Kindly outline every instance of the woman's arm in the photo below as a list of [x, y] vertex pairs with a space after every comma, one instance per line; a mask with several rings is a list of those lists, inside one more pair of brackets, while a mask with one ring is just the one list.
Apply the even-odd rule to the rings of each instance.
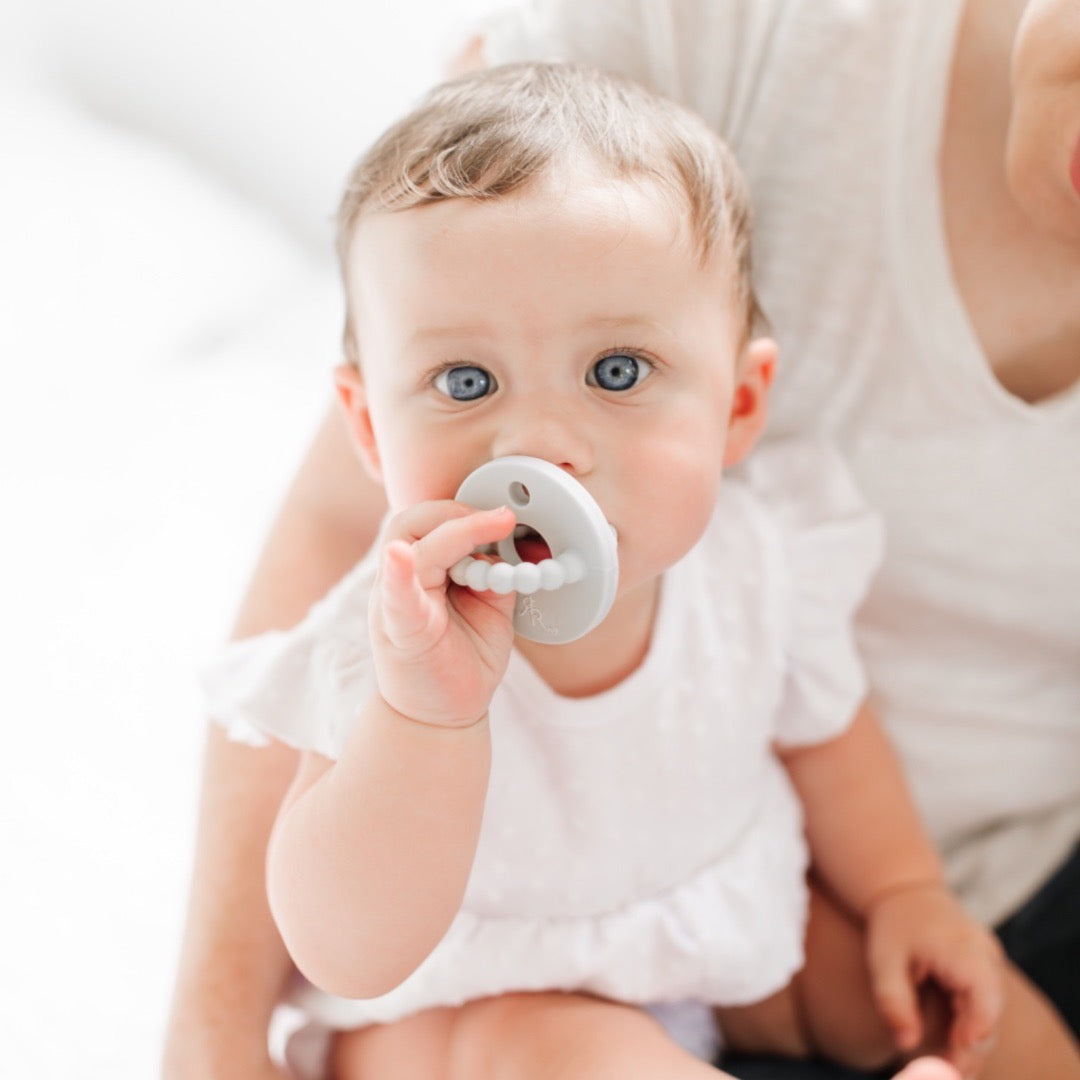
[[[276, 744], [258, 749], [233, 743], [212, 723], [207, 737], [192, 882], [186, 924], [165, 1047], [165, 1080], [233, 1080], [240, 1075], [258, 1080], [281, 1075], [270, 1067], [266, 1041], [268, 1019], [292, 967], [272, 920], [266, 899], [264, 869], [270, 829], [298, 762], [297, 754]], [[336, 408], [327, 414], [287, 494], [256, 567], [233, 631], [238, 638], [295, 623], [360, 557], [373, 540], [384, 509], [383, 494], [358, 463]]]

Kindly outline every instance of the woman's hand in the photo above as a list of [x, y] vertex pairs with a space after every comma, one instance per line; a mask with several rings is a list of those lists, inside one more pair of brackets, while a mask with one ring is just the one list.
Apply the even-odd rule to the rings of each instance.
[[978, 1076], [991, 1045], [1003, 1010], [1004, 957], [998, 941], [990, 932], [973, 921], [942, 884], [925, 884], [890, 891], [872, 903], [867, 913], [867, 940], [868, 960], [877, 1006], [893, 1030], [900, 1049], [914, 1050], [926, 1036], [918, 1002], [918, 989], [930, 981], [948, 998], [950, 1013], [945, 1056], [967, 1077]]
[[505, 673], [514, 636], [511, 618], [516, 595], [474, 591], [450, 582], [449, 569], [480, 546], [508, 537], [515, 525], [514, 513], [506, 507], [478, 512], [453, 501], [423, 503], [396, 516], [389, 525], [369, 610], [370, 631], [380, 694], [393, 709], [410, 718], [433, 725], [460, 726], [471, 724], [486, 714], [492, 695]]

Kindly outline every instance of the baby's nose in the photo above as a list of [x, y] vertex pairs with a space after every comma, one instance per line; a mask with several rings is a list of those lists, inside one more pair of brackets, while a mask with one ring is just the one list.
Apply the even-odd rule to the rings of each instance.
[[588, 473], [592, 467], [593, 453], [586, 426], [569, 412], [550, 409], [542, 412], [524, 411], [513, 418], [498, 434], [493, 445], [493, 456], [500, 457], [515, 454], [538, 458], [556, 465], [576, 477]]

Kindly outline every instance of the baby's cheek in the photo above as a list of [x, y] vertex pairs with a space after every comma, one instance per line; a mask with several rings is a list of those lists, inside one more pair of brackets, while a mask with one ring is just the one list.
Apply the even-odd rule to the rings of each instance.
[[466, 466], [457, 467], [443, 449], [442, 453], [423, 453], [419, 447], [413, 447], [412, 452], [400, 450], [397, 457], [398, 467], [384, 470], [384, 480], [387, 497], [392, 510], [398, 511], [427, 501], [453, 499], [461, 482], [471, 469]]
[[653, 522], [650, 547], [656, 559], [670, 565], [685, 555], [700, 538], [708, 524], [715, 506], [720, 475], [720, 461], [711, 459], [712, 447], [706, 441], [699, 448], [667, 454], [658, 454], [646, 465], [647, 475], [641, 478], [640, 490], [643, 496], [648, 493], [649, 513]]

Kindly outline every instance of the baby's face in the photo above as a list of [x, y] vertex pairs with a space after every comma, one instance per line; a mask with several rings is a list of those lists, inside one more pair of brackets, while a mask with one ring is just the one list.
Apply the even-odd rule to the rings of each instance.
[[565, 469], [588, 489], [619, 534], [621, 593], [652, 579], [684, 554], [700, 536], [712, 511], [723, 464], [741, 455], [755, 436], [772, 367], [772, 343], [756, 342], [737, 357], [737, 325], [728, 266], [719, 256], [702, 268], [676, 208], [649, 185], [610, 181], [584, 171], [535, 183], [522, 193], [484, 203], [459, 199], [360, 219], [349, 262], [350, 302], [360, 358], [362, 388], [351, 411], [353, 428], [368, 466], [381, 478], [394, 511], [427, 500], [452, 498], [464, 477], [490, 459], [514, 453], [540, 457]]

